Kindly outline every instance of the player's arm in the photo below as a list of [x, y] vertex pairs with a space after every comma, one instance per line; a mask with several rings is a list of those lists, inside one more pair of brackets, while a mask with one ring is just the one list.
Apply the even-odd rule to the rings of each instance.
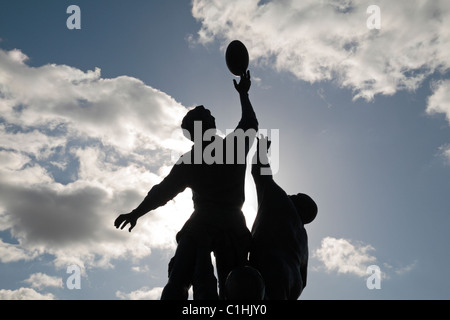
[[122, 229], [128, 224], [130, 224], [129, 232], [133, 229], [136, 224], [138, 218], [155, 209], [166, 204], [170, 200], [174, 198], [179, 193], [185, 190], [187, 186], [185, 173], [183, 169], [184, 164], [175, 164], [168, 176], [160, 183], [154, 186], [153, 186], [139, 206], [131, 212], [126, 214], [121, 214], [114, 222], [115, 227]]
[[267, 154], [271, 144], [271, 142], [268, 138], [261, 135], [261, 137], [257, 139], [257, 149], [253, 157], [252, 164], [252, 170], [251, 172], [254, 180], [257, 187], [261, 185], [268, 179], [272, 179], [272, 172], [270, 167], [269, 160]]
[[238, 127], [245, 131], [249, 129], [254, 129], [256, 132], [258, 129], [258, 122], [253, 108], [249, 98], [248, 92], [250, 88], [251, 84], [250, 75], [250, 71], [247, 71], [247, 73], [243, 73], [240, 78], [240, 82], [238, 83], [233, 78], [234, 85], [239, 94], [241, 103], [242, 113], [241, 121], [239, 123]]

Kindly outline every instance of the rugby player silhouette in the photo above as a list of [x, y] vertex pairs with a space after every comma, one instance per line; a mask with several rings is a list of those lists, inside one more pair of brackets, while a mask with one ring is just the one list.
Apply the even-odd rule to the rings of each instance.
[[267, 152], [270, 147], [270, 140], [266, 137], [257, 138], [257, 149], [252, 164], [252, 174], [256, 187], [258, 203], [258, 211], [251, 231], [253, 239], [253, 243], [249, 258], [250, 265], [259, 271], [264, 281], [265, 287], [265, 299], [272, 300], [293, 300], [298, 298], [306, 285], [307, 279], [308, 253], [308, 239], [304, 224], [308, 224], [315, 219], [318, 209], [316, 204], [308, 195], [301, 193], [294, 195], [289, 195], [274, 181], [267, 156]]
[[[258, 122], [248, 96], [251, 83], [249, 70], [241, 75], [239, 83], [233, 80], [235, 88], [239, 93], [242, 110], [242, 116], [234, 132], [222, 138], [215, 133], [216, 126], [215, 119], [209, 110], [200, 105], [189, 111], [183, 119], [181, 126], [185, 135], [194, 142], [192, 149], [181, 157], [161, 183], [152, 187], [140, 205], [130, 213], [120, 215], [115, 221], [116, 228], [122, 229], [129, 224], [129, 232], [133, 229], [141, 216], [165, 204], [187, 188], [192, 188], [194, 211], [176, 236], [177, 248], [174, 256], [169, 264], [169, 278], [160, 299], [188, 299], [188, 288], [193, 285], [194, 299], [218, 299], [217, 281], [211, 269], [211, 251], [215, 254], [220, 298], [224, 296], [223, 289], [226, 278], [230, 271], [247, 263], [251, 240], [251, 234], [247, 227], [242, 208], [245, 199], [244, 190], [246, 167], [246, 157], [258, 129]], [[203, 156], [212, 143], [223, 148], [216, 148], [213, 157], [213, 163]]]

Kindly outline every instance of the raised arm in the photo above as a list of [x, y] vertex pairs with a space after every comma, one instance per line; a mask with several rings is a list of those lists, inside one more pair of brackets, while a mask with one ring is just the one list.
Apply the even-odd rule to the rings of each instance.
[[131, 212], [126, 214], [121, 214], [114, 222], [115, 227], [122, 229], [128, 224], [130, 224], [129, 232], [133, 229], [136, 224], [138, 218], [155, 209], [166, 204], [170, 200], [174, 198], [179, 193], [185, 190], [187, 186], [186, 174], [183, 169], [183, 164], [176, 164], [172, 169], [168, 176], [160, 183], [154, 186], [153, 186], [139, 206]]
[[242, 111], [242, 115], [241, 120], [238, 127], [243, 129], [244, 131], [251, 128], [257, 131], [258, 129], [258, 123], [257, 118], [249, 98], [248, 94], [251, 84], [250, 75], [250, 71], [247, 71], [247, 73], [243, 73], [240, 78], [240, 82], [238, 84], [234, 78], [233, 81], [236, 89], [239, 93]]
[[257, 139], [257, 149], [253, 157], [252, 164], [252, 170], [251, 172], [257, 187], [263, 183], [267, 179], [273, 179], [272, 174], [267, 154], [271, 144], [271, 142], [268, 138], [261, 135], [261, 137]]

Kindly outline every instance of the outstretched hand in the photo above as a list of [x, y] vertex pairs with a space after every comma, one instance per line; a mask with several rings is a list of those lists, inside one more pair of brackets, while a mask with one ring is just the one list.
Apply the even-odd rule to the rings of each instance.
[[117, 217], [114, 223], [114, 225], [117, 229], [118, 228], [120, 227], [121, 231], [127, 224], [130, 224], [129, 233], [134, 228], [137, 222], [137, 216], [132, 213], [128, 213], [126, 214], [122, 214]]
[[240, 80], [239, 84], [234, 78], [233, 81], [234, 85], [236, 89], [240, 94], [244, 94], [248, 93], [249, 90], [251, 85], [250, 75], [250, 71], [248, 70], [246, 74], [245, 72], [240, 76]]

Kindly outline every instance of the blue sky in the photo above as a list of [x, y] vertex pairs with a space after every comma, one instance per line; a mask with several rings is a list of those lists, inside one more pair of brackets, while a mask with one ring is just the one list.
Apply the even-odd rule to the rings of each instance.
[[[306, 192], [315, 199], [320, 209], [316, 220], [306, 226], [309, 238], [310, 261], [307, 286], [300, 299], [449, 299], [450, 283], [446, 274], [450, 260], [448, 248], [450, 220], [450, 60], [448, 49], [450, 43], [449, 4], [444, 1], [238, 1], [18, 1], [2, 1], [0, 11], [0, 299], [157, 299], [167, 280], [167, 264], [175, 249], [174, 237], [193, 209], [188, 190], [163, 207], [144, 216], [132, 233], [116, 230], [112, 224], [117, 215], [135, 209], [150, 188], [167, 174], [173, 163], [173, 153], [189, 150], [189, 142], [182, 138], [179, 123], [189, 107], [202, 104], [210, 109], [220, 130], [234, 128], [240, 116], [239, 100], [223, 57], [227, 43], [236, 38], [244, 42], [249, 50], [252, 81], [250, 96], [262, 129], [279, 130], [279, 153], [271, 158], [280, 164], [275, 179], [288, 193]], [[250, 177], [247, 181], [244, 210], [250, 227], [256, 212], [254, 185]], [[66, 8], [73, 3], [81, 8], [81, 30], [68, 30]], [[382, 273], [381, 289], [367, 289], [367, 266], [378, 265]], [[367, 6], [374, 4], [380, 7], [381, 29], [367, 29]], [[67, 285], [69, 265], [80, 266], [82, 288], [70, 290]]]

